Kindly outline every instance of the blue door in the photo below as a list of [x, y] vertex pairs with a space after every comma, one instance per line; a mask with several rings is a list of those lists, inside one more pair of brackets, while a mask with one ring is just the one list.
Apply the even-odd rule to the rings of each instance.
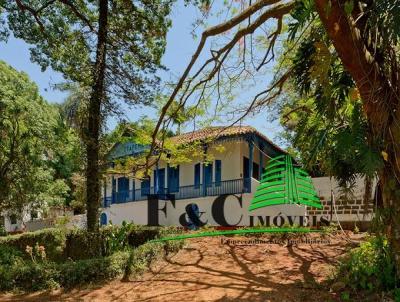
[[113, 204], [116, 203], [116, 178], [115, 180], [114, 176], [112, 176], [112, 199], [111, 203]]
[[100, 216], [100, 225], [102, 226], [107, 225], [107, 217], [106, 213], [102, 213]]
[[122, 178], [118, 178], [118, 195], [117, 202], [124, 202], [128, 201], [129, 193], [129, 179], [125, 177], [120, 177]]
[[[163, 168], [161, 169], [155, 170], [155, 176], [154, 181], [155, 183], [157, 178], [157, 183], [158, 187], [157, 194], [164, 194], [165, 184], [165, 169]], [[154, 187], [156, 187], [156, 185], [154, 182]]]
[[168, 192], [170, 193], [179, 192], [179, 166], [175, 167], [168, 167]]
[[212, 179], [213, 169], [213, 165], [211, 164], [207, 164], [209, 165], [204, 166], [204, 171], [205, 175], [204, 178], [205, 184], [207, 187], [212, 185]]
[[145, 179], [141, 181], [141, 196], [145, 196], [149, 194], [150, 194], [150, 179]]
[[200, 163], [199, 163], [194, 166], [194, 185], [197, 190], [200, 186]]

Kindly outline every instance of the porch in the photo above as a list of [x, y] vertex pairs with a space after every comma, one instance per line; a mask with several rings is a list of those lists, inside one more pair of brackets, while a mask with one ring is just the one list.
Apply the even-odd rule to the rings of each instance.
[[160, 199], [166, 199], [168, 195], [175, 195], [175, 200], [196, 198], [208, 196], [217, 196], [227, 194], [232, 194], [251, 193], [251, 178], [242, 178], [240, 179], [228, 180], [209, 183], [204, 185], [202, 184], [178, 187], [174, 189], [162, 188], [155, 189], [154, 187], [144, 187], [139, 189], [113, 192], [111, 196], [104, 197], [102, 207], [108, 207], [113, 204], [117, 204], [138, 201], [146, 200], [149, 194], [154, 194], [158, 195]]

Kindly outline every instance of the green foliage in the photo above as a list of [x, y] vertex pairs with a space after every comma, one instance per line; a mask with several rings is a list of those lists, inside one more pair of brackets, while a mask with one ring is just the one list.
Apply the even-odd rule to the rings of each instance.
[[110, 280], [120, 275], [124, 272], [129, 254], [128, 252], [117, 252], [109, 256], [101, 258], [90, 259], [64, 263], [59, 266], [60, 275], [59, 284], [63, 287], [71, 287], [82, 284], [94, 282]]
[[24, 256], [22, 252], [12, 246], [0, 244], [0, 266], [2, 266], [19, 265], [24, 263]]
[[359, 94], [350, 75], [346, 72], [331, 43], [321, 26], [317, 21], [310, 23], [310, 28], [304, 33], [299, 42], [288, 66], [293, 66], [292, 82], [286, 88], [287, 97], [280, 110], [280, 119], [285, 131], [284, 136], [298, 152], [303, 164], [315, 175], [331, 175], [338, 179], [340, 185], [344, 188], [351, 189], [357, 173], [372, 179], [379, 169], [383, 167], [383, 160], [381, 156], [380, 141], [371, 140], [370, 129], [363, 111], [362, 102]]
[[116, 252], [140, 246], [150, 240], [170, 234], [179, 232], [176, 228], [172, 227], [168, 228], [140, 226], [125, 223], [121, 226], [110, 226], [102, 227], [99, 232], [89, 232], [85, 230], [77, 229], [70, 230], [66, 229], [47, 229], [15, 235], [11, 235], [0, 238], [0, 246], [7, 246], [15, 249], [20, 252], [25, 259], [31, 259], [30, 255], [26, 251], [27, 246], [34, 248], [37, 245], [44, 247], [46, 254], [46, 258], [51, 261], [60, 262], [67, 259], [78, 260], [108, 256]]
[[[91, 253], [86, 251], [79, 254], [79, 256], [85, 255], [91, 258], [87, 259], [76, 260], [78, 254], [74, 254], [75, 260], [69, 258], [61, 262], [55, 262], [50, 259], [44, 259], [41, 261], [31, 261], [28, 259], [24, 259], [24, 255], [16, 248], [4, 244], [0, 244], [0, 290], [20, 290], [31, 291], [62, 287], [66, 288], [89, 283], [109, 280], [124, 274], [126, 278], [133, 275], [140, 273], [146, 270], [152, 261], [161, 257], [166, 254], [179, 250], [183, 245], [183, 241], [160, 243], [144, 243], [134, 248], [118, 245], [112, 250], [108, 249], [109, 255], [99, 255], [97, 250], [109, 244], [108, 236], [115, 240], [112, 234], [115, 234], [116, 228], [108, 228], [100, 234], [74, 232], [72, 237], [67, 237], [76, 241], [75, 244], [67, 243], [69, 249], [94, 249]], [[172, 228], [158, 232], [159, 234], [172, 231]], [[127, 235], [126, 231], [117, 230], [117, 234], [123, 233]], [[144, 232], [139, 237], [145, 240]], [[108, 243], [104, 244], [101, 240], [105, 240]], [[132, 231], [129, 235], [134, 236]], [[127, 242], [126, 238], [122, 241]]]
[[129, 256], [124, 274], [124, 279], [128, 279], [132, 276], [138, 275], [147, 269], [151, 262], [164, 255], [169, 253], [178, 251], [184, 244], [182, 240], [168, 242], [163, 243], [159, 242], [155, 243], [146, 243], [136, 248], [131, 251]]
[[351, 250], [348, 256], [342, 262], [339, 267], [337, 274], [337, 278], [342, 280], [350, 287], [355, 290], [361, 289], [373, 291], [386, 290], [386, 291], [394, 289], [396, 285], [395, 263], [390, 250], [390, 247], [387, 241], [384, 237], [371, 237], [368, 241], [361, 243], [360, 247]]
[[[117, 105], [113, 100], [112, 96], [119, 100], [124, 100], [133, 105], [141, 103], [148, 104], [152, 102], [152, 96], [159, 81], [155, 74], [160, 65], [161, 57], [165, 51], [167, 31], [171, 24], [169, 17], [171, 7], [174, 1], [165, 0], [128, 2], [121, 0], [109, 1], [108, 18], [107, 60], [106, 65], [108, 98], [103, 109], [119, 110]], [[2, 6], [2, 16], [10, 31], [17, 37], [32, 45], [30, 51], [32, 60], [40, 65], [43, 70], [50, 66], [55, 70], [63, 73], [66, 79], [76, 83], [83, 87], [91, 87], [93, 80], [93, 59], [96, 53], [99, 12], [99, 3], [91, 1], [76, 1], [70, 5], [55, 0], [46, 5], [41, 1], [31, 1], [26, 4], [31, 10], [23, 9], [14, 2], [5, 2]], [[39, 11], [37, 18], [30, 11]]]
[[58, 127], [58, 113], [55, 107], [51, 106], [39, 95], [37, 86], [31, 82], [26, 74], [17, 71], [0, 60], [0, 80], [1, 84], [0, 91], [0, 171], [0, 209], [7, 209], [20, 213], [24, 207], [29, 204], [31, 208], [45, 207], [49, 205], [65, 203], [64, 202], [69, 189], [63, 178], [57, 179], [57, 171], [52, 164], [55, 152], [59, 147], [59, 138], [56, 131]]
[[26, 259], [30, 259], [30, 255], [26, 253], [26, 247], [28, 246], [33, 247], [37, 244], [45, 247], [46, 252], [48, 258], [57, 261], [64, 260], [63, 253], [66, 246], [66, 234], [64, 230], [58, 229], [45, 229], [37, 231], [24, 233], [16, 235], [11, 235], [4, 237], [0, 237], [0, 246], [6, 246], [14, 248], [20, 252]]
[[2, 225], [0, 225], [0, 238], [2, 236], [6, 236], [7, 234], [7, 232], [4, 226]]
[[20, 289], [27, 291], [32, 291], [56, 288], [61, 286], [66, 288], [82, 284], [93, 282], [109, 280], [117, 276], [122, 274], [125, 268], [127, 259], [129, 254], [126, 252], [119, 252], [107, 257], [75, 261], [69, 261], [58, 264], [54, 262], [42, 262], [38, 263], [32, 262], [26, 262], [22, 265], [0, 266], [0, 290], [6, 290]]

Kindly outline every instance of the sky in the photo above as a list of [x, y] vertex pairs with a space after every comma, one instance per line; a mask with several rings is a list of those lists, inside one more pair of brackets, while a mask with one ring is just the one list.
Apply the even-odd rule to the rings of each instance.
[[[167, 45], [166, 52], [163, 58], [162, 63], [168, 70], [162, 73], [162, 80], [167, 81], [178, 78], [182, 74], [197, 46], [198, 40], [194, 39], [191, 34], [193, 21], [200, 15], [197, 9], [192, 6], [185, 7], [181, 3], [174, 7], [172, 15], [172, 27], [169, 32], [167, 38]], [[64, 81], [61, 74], [50, 69], [42, 72], [38, 65], [30, 61], [29, 49], [29, 45], [21, 40], [10, 37], [7, 43], [0, 43], [0, 59], [6, 62], [17, 70], [26, 72], [34, 82], [38, 85], [41, 95], [50, 102], [54, 102], [58, 103], [62, 102], [67, 95], [66, 93], [53, 89], [53, 85]], [[277, 136], [281, 130], [281, 128], [278, 123], [269, 123], [266, 111], [246, 119], [241, 123], [245, 125], [250, 125], [254, 127], [277, 143]], [[145, 115], [154, 115], [154, 112], [145, 108], [136, 108], [132, 110], [126, 109], [125, 119], [130, 120], [134, 120], [140, 116]], [[115, 119], [109, 119], [108, 124], [110, 129], [114, 128], [117, 122]]]

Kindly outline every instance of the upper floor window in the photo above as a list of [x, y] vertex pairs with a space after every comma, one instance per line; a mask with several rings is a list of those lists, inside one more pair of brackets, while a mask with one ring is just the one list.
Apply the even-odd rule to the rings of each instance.
[[210, 164], [204, 165], [204, 181], [206, 186], [211, 186], [212, 184], [213, 167], [212, 163]]
[[200, 163], [197, 163], [194, 167], [194, 184], [195, 188], [199, 188], [200, 186]]
[[177, 167], [168, 167], [168, 177], [167, 175], [168, 181], [168, 192], [171, 193], [175, 192], [179, 192], [179, 166], [175, 166]]

